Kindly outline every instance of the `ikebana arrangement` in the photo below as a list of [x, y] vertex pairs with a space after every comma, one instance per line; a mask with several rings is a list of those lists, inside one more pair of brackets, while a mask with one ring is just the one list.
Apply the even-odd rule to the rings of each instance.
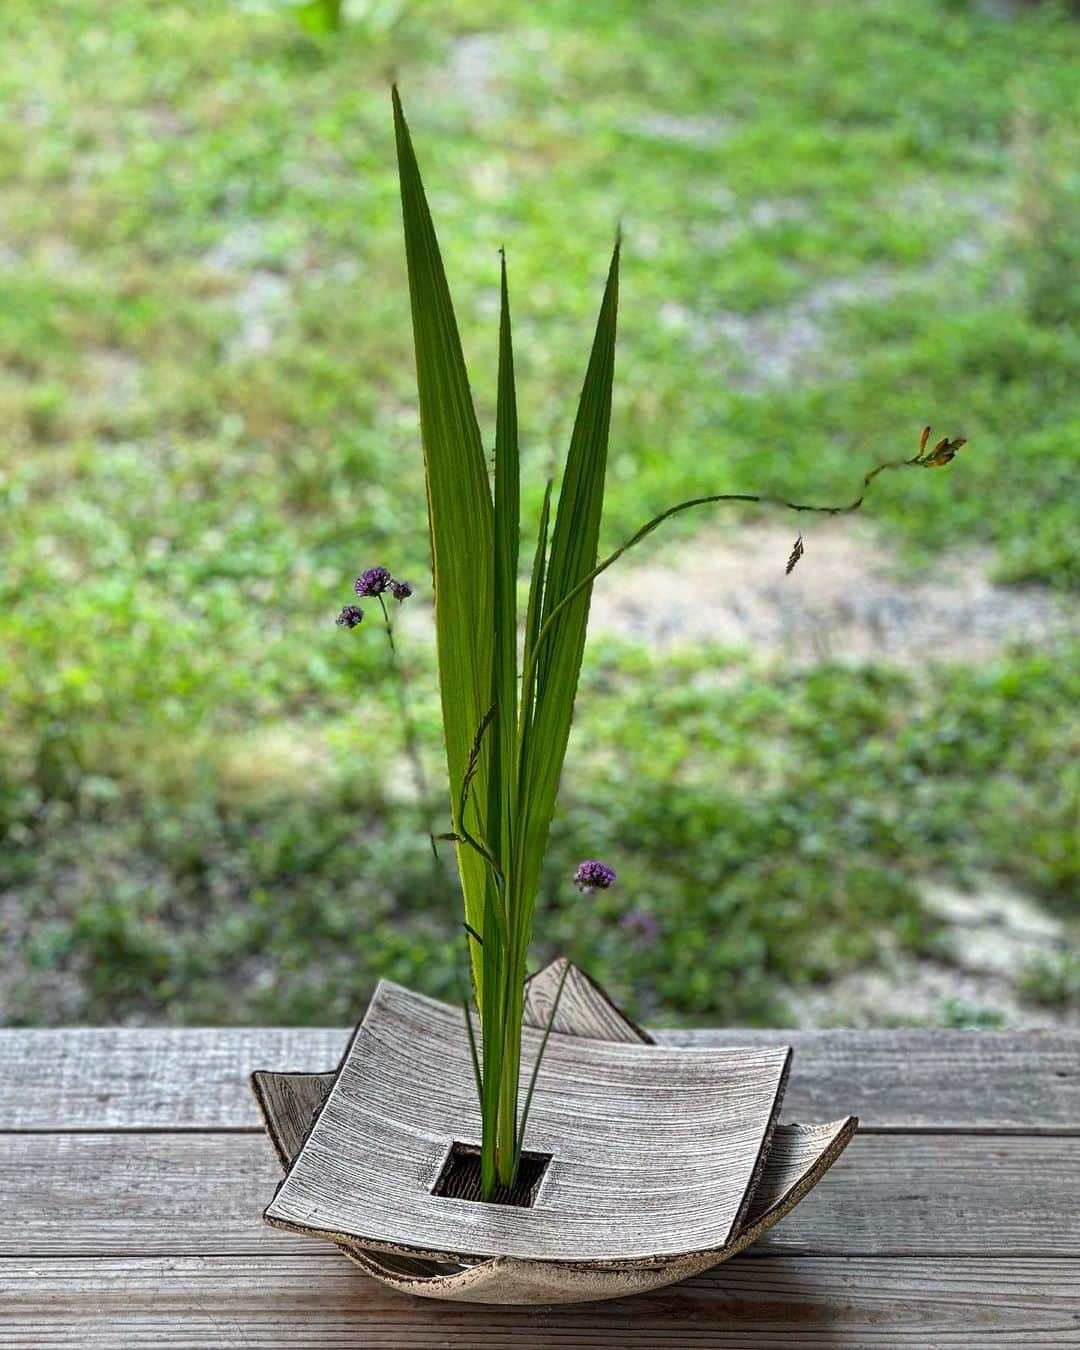
[[[440, 835], [457, 850], [472, 992], [457, 1009], [382, 982], [337, 1071], [252, 1076], [267, 1128], [287, 1174], [264, 1216], [270, 1224], [331, 1239], [373, 1276], [419, 1294], [494, 1302], [549, 1302], [608, 1297], [669, 1283], [737, 1252], [786, 1212], [822, 1175], [855, 1132], [853, 1117], [818, 1126], [777, 1125], [791, 1051], [661, 1046], [627, 1020], [588, 976], [564, 960], [529, 978], [527, 963], [540, 875], [572, 721], [593, 582], [630, 549], [677, 513], [726, 501], [765, 503], [796, 513], [843, 514], [859, 510], [872, 480], [888, 468], [942, 466], [953, 459], [963, 439], [930, 440], [926, 427], [914, 455], [877, 464], [848, 504], [811, 505], [749, 493], [711, 493], [665, 508], [605, 558], [598, 555], [613, 385], [620, 245], [615, 244], [557, 500], [550, 481], [544, 494], [522, 623], [518, 600], [521, 483], [507, 258], [502, 257], [493, 474], [489, 473], [440, 251], [397, 89], [393, 100], [429, 518], [439, 679], [450, 793], [450, 828]], [[414, 588], [380, 565], [356, 578], [356, 599], [375, 599], [393, 645], [387, 597], [403, 602]], [[585, 860], [573, 878], [581, 890], [607, 889], [616, 879], [609, 861]], [[364, 610], [351, 602], [337, 618], [345, 629], [361, 627]], [[801, 532], [786, 563], [789, 573], [805, 553]]]

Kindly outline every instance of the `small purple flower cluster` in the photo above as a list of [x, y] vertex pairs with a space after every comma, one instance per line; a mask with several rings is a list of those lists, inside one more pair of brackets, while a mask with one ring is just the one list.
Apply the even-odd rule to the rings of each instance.
[[606, 890], [616, 881], [616, 873], [611, 867], [597, 860], [585, 860], [580, 863], [575, 872], [573, 880], [578, 889], [584, 893], [590, 893], [597, 889]]
[[[378, 598], [388, 589], [399, 604], [414, 593], [410, 583], [404, 580], [395, 579], [387, 568], [380, 566], [365, 569], [354, 581], [354, 590], [357, 596], [363, 598]], [[363, 611], [358, 605], [350, 604], [343, 608], [336, 620], [337, 625], [351, 629], [357, 627], [363, 620]]]
[[367, 569], [357, 578], [354, 584], [354, 588], [356, 595], [363, 598], [380, 596], [391, 584], [393, 579], [389, 570], [381, 566], [376, 566]]

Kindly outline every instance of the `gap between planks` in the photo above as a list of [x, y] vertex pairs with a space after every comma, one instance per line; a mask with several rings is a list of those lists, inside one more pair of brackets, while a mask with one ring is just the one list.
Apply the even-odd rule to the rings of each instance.
[[[133, 1136], [53, 1134], [0, 1136], [0, 1189], [14, 1223], [0, 1231], [0, 1249], [16, 1255], [159, 1253], [212, 1251], [242, 1254], [304, 1250], [312, 1242], [263, 1227], [259, 1216], [282, 1175], [266, 1140], [248, 1136]], [[824, 1182], [761, 1241], [758, 1251], [857, 1256], [945, 1253], [1000, 1258], [1038, 1253], [1070, 1259], [1080, 1257], [1080, 1152], [1071, 1139], [1000, 1139], [990, 1146], [981, 1137], [857, 1136]]]
[[856, 1350], [986, 1350], [990, 1347], [1076, 1347], [1080, 1323], [1080, 1292], [1075, 1263], [1026, 1259], [1009, 1261], [791, 1257], [733, 1260], [681, 1286], [614, 1302], [531, 1309], [442, 1304], [406, 1298], [360, 1278], [335, 1254], [288, 1257], [285, 1261], [191, 1258], [20, 1263], [17, 1280], [1, 1286], [6, 1312], [0, 1323], [0, 1347], [186, 1347], [258, 1346], [260, 1350], [296, 1350], [298, 1346], [412, 1350], [440, 1347], [474, 1350], [557, 1350], [718, 1350], [722, 1348]]
[[[860, 1123], [858, 1133], [865, 1136], [972, 1137], [1067, 1139], [1080, 1137], [1080, 1126], [1040, 1126], [980, 1125], [864, 1125]], [[124, 1135], [139, 1136], [190, 1135], [265, 1136], [264, 1128], [256, 1125], [177, 1125], [126, 1126], [118, 1125], [86, 1126], [30, 1126], [6, 1128], [0, 1125], [0, 1136], [39, 1135]], [[792, 1122], [781, 1112], [781, 1124], [806, 1122]]]
[[[249, 1251], [225, 1248], [218, 1250], [180, 1247], [148, 1255], [144, 1249], [120, 1249], [107, 1251], [77, 1250], [60, 1253], [41, 1251], [12, 1254], [0, 1253], [0, 1270], [9, 1265], [23, 1263], [40, 1263], [136, 1261], [196, 1260], [280, 1262], [307, 1258], [297, 1251]], [[781, 1256], [807, 1261], [835, 1262], [844, 1261], [888, 1262], [902, 1260], [937, 1262], [953, 1262], [958, 1259], [955, 1250], [906, 1248], [886, 1249], [870, 1253], [855, 1250], [819, 1251], [755, 1245], [739, 1253], [739, 1261], [773, 1260]], [[1024, 1261], [1051, 1262], [1068, 1270], [1080, 1290], [1080, 1255], [1034, 1249], [1002, 1250], [965, 1255], [962, 1259], [987, 1263]], [[358, 1280], [366, 1277], [354, 1272]]]
[[[732, 1045], [793, 1044], [796, 1053], [783, 1115], [790, 1120], [830, 1119], [843, 1112], [858, 1114], [865, 1130], [1012, 1133], [1080, 1133], [1080, 1031], [985, 1032], [931, 1031], [776, 1031], [657, 1032], [658, 1040], [671, 1044]], [[86, 1028], [71, 1030], [0, 1030], [0, 1126], [20, 1130], [92, 1129], [249, 1130], [259, 1125], [246, 1077], [252, 1068], [327, 1069], [336, 1063], [349, 1037], [345, 1029], [218, 1028], [196, 1029]]]

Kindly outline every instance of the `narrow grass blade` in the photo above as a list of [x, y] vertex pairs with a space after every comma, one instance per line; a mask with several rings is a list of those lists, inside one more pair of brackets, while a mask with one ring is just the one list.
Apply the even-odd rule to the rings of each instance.
[[520, 1121], [515, 1150], [515, 1172], [523, 1150], [526, 1128], [539, 1071], [557, 1013], [563, 990], [572, 963], [566, 960], [563, 968], [533, 1067]]
[[526, 616], [523, 655], [523, 680], [528, 679], [529, 688], [522, 687], [521, 695], [523, 728], [531, 717], [533, 708], [533, 692], [534, 682], [528, 673], [535, 676], [535, 663], [533, 659], [542, 619], [551, 501], [553, 484], [550, 478], [545, 487], [537, 536]]
[[505, 253], [501, 260], [501, 293], [496, 421], [493, 699], [498, 709], [492, 748], [489, 803], [490, 844], [498, 854], [504, 879], [500, 892], [506, 947], [501, 977], [502, 997], [498, 1023], [486, 1029], [502, 1041], [498, 1101], [496, 1105], [497, 1171], [502, 1180], [515, 1166], [514, 1144], [520, 1049], [519, 999], [513, 986], [520, 932], [514, 918], [517, 874], [515, 862], [516, 835], [517, 635], [517, 578], [520, 523], [520, 478], [515, 377]]
[[[509, 911], [511, 939], [504, 1032], [505, 1045], [499, 1125], [501, 1181], [512, 1177], [517, 1162], [521, 1016], [526, 955], [530, 938], [536, 890], [569, 733], [584, 645], [591, 587], [579, 585], [595, 566], [603, 498], [614, 364], [619, 248], [616, 244], [570, 445], [548, 558], [545, 554], [547, 503], [540, 533], [527, 628], [518, 767], [518, 817], [513, 893]], [[571, 603], [562, 603], [576, 587], [579, 593]], [[552, 639], [544, 644], [539, 640], [546, 628]]]
[[478, 1050], [472, 1019], [469, 992], [462, 986], [461, 997], [473, 1070], [478, 1100], [483, 1100], [483, 1082]]
[[520, 477], [515, 376], [505, 253], [501, 259], [501, 299], [496, 424], [494, 512], [494, 568], [493, 589], [494, 627], [492, 704], [497, 710], [491, 761], [489, 815], [489, 842], [505, 872], [510, 869], [514, 815], [513, 779], [510, 770], [514, 762], [514, 740], [517, 729], [517, 582], [520, 524]]
[[[526, 782], [526, 823], [521, 866], [523, 896], [534, 895], [569, 735], [586, 634], [592, 584], [580, 585], [596, 565], [605, 480], [613, 379], [618, 293], [619, 245], [615, 246], [569, 450], [551, 542], [542, 606], [542, 627], [546, 627], [545, 641], [526, 666], [525, 683], [530, 684], [530, 669], [535, 662], [537, 690], [524, 771]], [[576, 590], [573, 600], [564, 605], [563, 600]]]
[[[416, 356], [417, 379], [432, 553], [437, 649], [452, 811], [457, 809], [458, 790], [466, 771], [471, 743], [491, 700], [493, 643], [493, 508], [484, 455], [450, 293], [400, 98], [395, 87], [393, 101], [405, 241]], [[485, 861], [459, 843], [457, 847], [467, 923], [483, 930], [483, 899], [488, 880]], [[487, 805], [487, 753], [476, 769], [475, 791]], [[479, 990], [480, 965], [474, 950], [472, 970]]]
[[500, 1033], [502, 1012], [505, 1005], [506, 968], [505, 945], [497, 920], [493, 880], [488, 875], [484, 910], [483, 942], [481, 949], [483, 976], [478, 991], [482, 1038], [482, 1077], [480, 1103], [482, 1124], [481, 1145], [481, 1192], [488, 1199], [494, 1190], [497, 1171], [497, 1120], [503, 1070], [503, 1041]]
[[[544, 606], [545, 618], [574, 585], [595, 566], [604, 490], [612, 392], [618, 291], [619, 248], [617, 244], [613, 255], [561, 486], [548, 566]], [[557, 658], [563, 644], [553, 639], [541, 656], [541, 671], [546, 671]], [[587, 604], [578, 612], [579, 623], [587, 617]], [[569, 615], [563, 616], [567, 630], [572, 627]]]

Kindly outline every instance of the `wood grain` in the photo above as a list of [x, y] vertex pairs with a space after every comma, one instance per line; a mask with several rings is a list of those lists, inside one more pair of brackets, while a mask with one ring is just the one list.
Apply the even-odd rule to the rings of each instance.
[[206, 1029], [75, 1028], [62, 1030], [0, 1030], [0, 1126], [5, 1129], [198, 1129], [259, 1128], [259, 1115], [247, 1081], [253, 1068], [320, 1070], [336, 1068], [351, 1033], [341, 1029], [222, 1028]]
[[[547, 1041], [525, 1137], [525, 1148], [552, 1156], [532, 1206], [483, 1205], [431, 1194], [454, 1139], [474, 1143], [480, 1138], [480, 1118], [462, 1012], [385, 980], [378, 988], [310, 1135], [266, 1211], [267, 1220], [296, 1231], [358, 1240], [360, 1245], [384, 1250], [406, 1248], [457, 1257], [508, 1256], [537, 1261], [635, 1261], [722, 1248], [737, 1228], [758, 1159], [766, 1149], [789, 1064], [786, 1046], [733, 1050], [716, 1047], [663, 1048], [553, 1033]], [[542, 1032], [525, 1027], [522, 1040], [523, 1063], [535, 1062]]]
[[948, 1260], [779, 1257], [735, 1259], [683, 1285], [629, 1300], [523, 1312], [409, 1299], [358, 1275], [333, 1251], [324, 1254], [290, 1255], [273, 1262], [243, 1256], [0, 1262], [0, 1346], [10, 1349], [182, 1347], [186, 1350], [240, 1346], [269, 1350], [336, 1349], [399, 1350], [708, 1350], [813, 1350], [884, 1350], [979, 1350], [1077, 1346], [1080, 1335], [1080, 1266], [1055, 1260]]
[[558, 958], [526, 980], [523, 1013], [524, 1024], [544, 1030], [550, 1024], [552, 1031], [610, 1041], [652, 1044], [652, 1035], [631, 1021], [611, 1000], [606, 991], [583, 970], [564, 958]]
[[[833, 1118], [840, 1109], [859, 1114], [862, 1129], [949, 1129], [1080, 1134], [1080, 1031], [985, 1032], [920, 1030], [866, 1031], [687, 1031], [654, 1033], [659, 1044], [764, 1045], [791, 1044], [795, 1049], [794, 1070], [785, 1101], [784, 1118], [807, 1121]], [[260, 1122], [247, 1080], [252, 1068], [319, 1071], [336, 1067], [350, 1035], [346, 1029], [182, 1029], [88, 1028], [73, 1030], [0, 1030], [0, 1129], [259, 1129]]]
[[750, 1231], [774, 1216], [778, 1219], [809, 1190], [836, 1161], [854, 1136], [858, 1122], [853, 1116], [834, 1121], [807, 1126], [797, 1125], [777, 1125], [756, 1187], [743, 1215], [742, 1231]]
[[[775, 1210], [780, 1218], [790, 1207], [796, 1191], [803, 1193], [819, 1173], [833, 1162], [846, 1146], [857, 1124], [854, 1118], [813, 1125], [777, 1125], [762, 1172], [743, 1222], [762, 1229]], [[278, 1074], [271, 1071], [254, 1071], [251, 1082], [263, 1117], [267, 1135], [283, 1169], [287, 1171], [306, 1139], [333, 1085], [335, 1074]], [[570, 1034], [586, 1034], [577, 1023]]]
[[[770, 1112], [771, 1145], [767, 1138], [725, 1251], [679, 1259], [666, 1269], [652, 1262], [647, 1270], [582, 1270], [576, 1263], [528, 1265], [503, 1256], [477, 1266], [385, 1251], [375, 1252], [348, 1241], [336, 1242], [341, 1251], [372, 1277], [405, 1293], [471, 1302], [538, 1305], [546, 1301], [577, 1302], [658, 1288], [693, 1276], [753, 1245], [806, 1196], [843, 1152], [858, 1126], [855, 1116], [816, 1125], [775, 1126], [779, 1097]], [[562, 958], [526, 981], [524, 1024], [547, 1034], [652, 1044], [650, 1036], [623, 1016], [600, 987], [584, 972]], [[290, 1169], [335, 1085], [336, 1074], [277, 1073], [258, 1070], [250, 1078], [269, 1139], [284, 1170]]]
[[[259, 1214], [282, 1173], [266, 1139], [252, 1134], [80, 1134], [0, 1135], [0, 1188], [11, 1223], [0, 1227], [0, 1255], [58, 1255], [220, 1252], [267, 1255], [311, 1250], [310, 1240], [265, 1228]], [[1080, 1146], [1074, 1138], [1005, 1138], [953, 1135], [859, 1135], [825, 1178], [754, 1250], [877, 1256], [891, 1254], [1080, 1256]]]
[[881, 1134], [860, 1133], [826, 1180], [750, 1252], [685, 1285], [626, 1301], [528, 1312], [410, 1300], [367, 1279], [333, 1251], [261, 1227], [257, 1212], [280, 1172], [259, 1124], [246, 1079], [252, 1067], [316, 1070], [335, 1066], [348, 1038], [344, 1030], [0, 1031], [0, 1127], [43, 1132], [0, 1134], [0, 1190], [9, 1222], [0, 1231], [0, 1346], [5, 1350], [50, 1350], [54, 1347], [366, 1347], [388, 1350], [459, 1347], [463, 1350], [695, 1350], [699, 1347], [884, 1348], [1080, 1347], [1080, 1033], [760, 1032], [659, 1033], [659, 1041], [795, 1045], [796, 1055], [786, 1114], [811, 1120], [854, 1108]]
[[283, 1170], [287, 1170], [305, 1141], [334, 1084], [336, 1073], [276, 1073], [272, 1071], [254, 1070], [251, 1075], [251, 1083], [267, 1132]]

